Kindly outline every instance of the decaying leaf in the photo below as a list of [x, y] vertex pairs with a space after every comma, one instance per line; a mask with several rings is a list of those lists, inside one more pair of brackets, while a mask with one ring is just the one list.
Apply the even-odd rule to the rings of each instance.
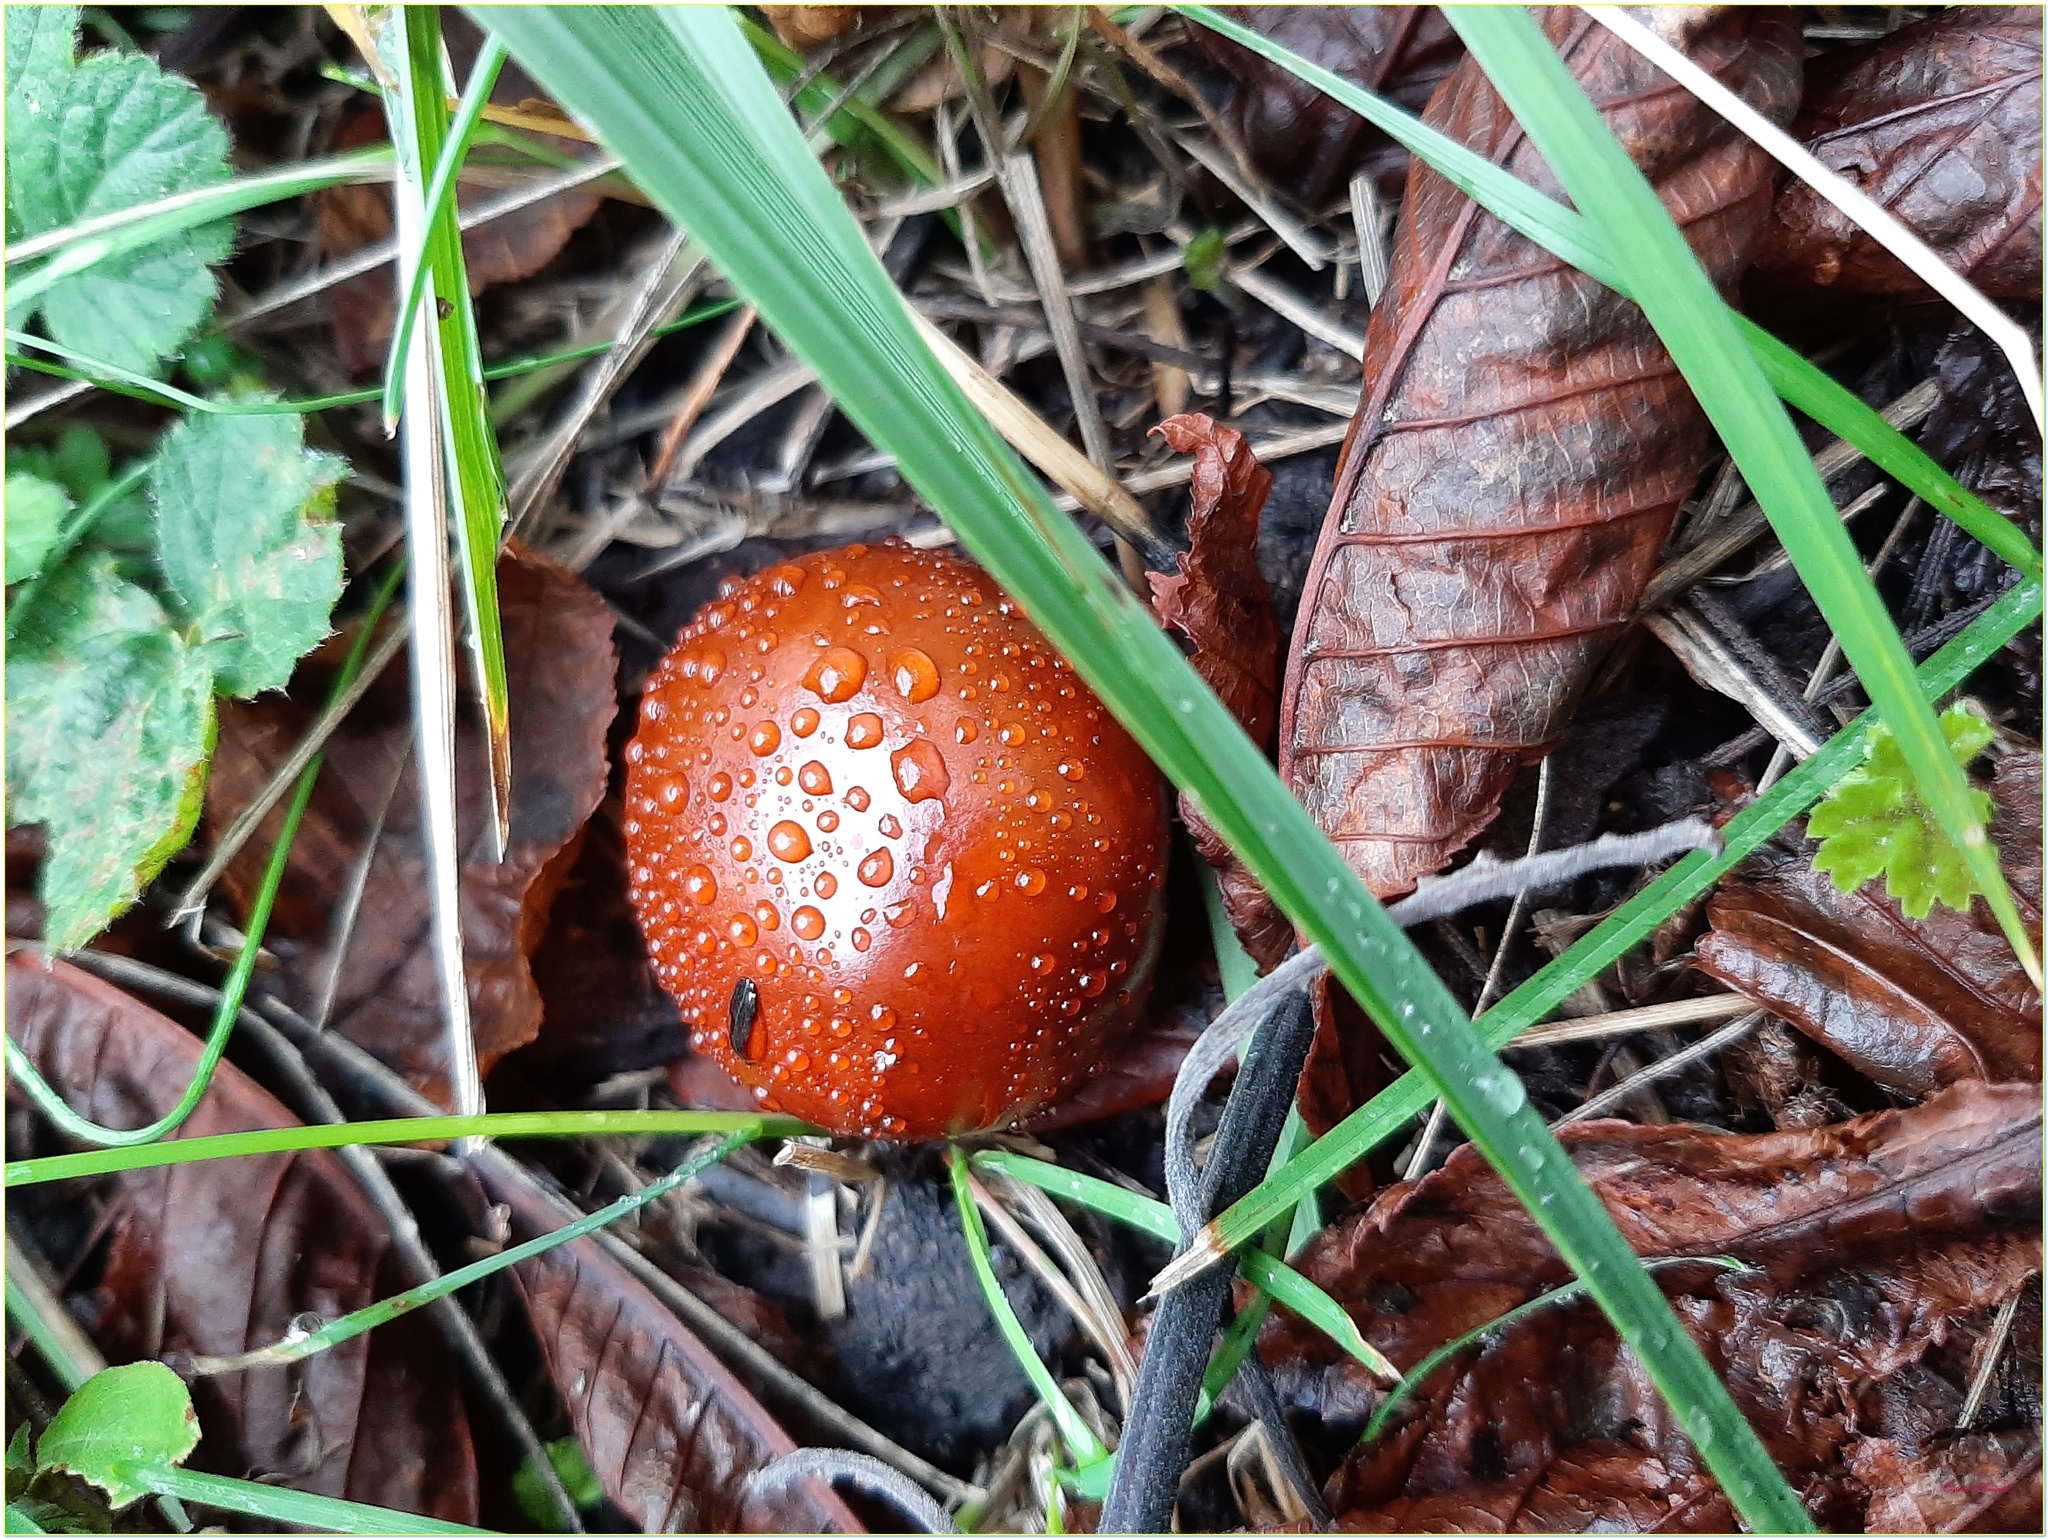
[[[749, 1491], [744, 1477], [796, 1447], [787, 1434], [673, 1313], [592, 1239], [561, 1245], [516, 1266], [512, 1272], [552, 1378], [570, 1412], [578, 1439], [609, 1498], [647, 1532], [858, 1533], [866, 1531], [834, 1493], [817, 1480], [804, 1480], [773, 1494]], [[577, 1215], [558, 1209], [529, 1184], [504, 1180], [486, 1162], [478, 1171], [493, 1201], [507, 1206], [518, 1239], [551, 1230]]]
[[[1151, 574], [1152, 608], [1160, 621], [1190, 643], [1194, 668], [1261, 748], [1271, 748], [1276, 717], [1280, 637], [1269, 585], [1256, 564], [1260, 514], [1273, 484], [1272, 474], [1260, 466], [1242, 434], [1200, 413], [1167, 418], [1154, 429], [1176, 452], [1194, 454], [1188, 553], [1178, 556], [1175, 575]], [[1293, 928], [1217, 834], [1194, 800], [1181, 796], [1181, 813], [1203, 859], [1216, 869], [1219, 890], [1242, 944], [1263, 969], [1278, 963], [1291, 944]]]
[[[1560, 1130], [1567, 1151], [1639, 1255], [1737, 1259], [1739, 1272], [1706, 1262], [1663, 1267], [1657, 1278], [1781, 1468], [1823, 1527], [1855, 1531], [1923, 1488], [1930, 1468], [1993, 1457], [2010, 1485], [2024, 1476], [2027, 1439], [2039, 1440], [2038, 1324], [2001, 1360], [1970, 1439], [1955, 1423], [1994, 1314], [2040, 1268], [2041, 1102], [2038, 1084], [1966, 1084], [1918, 1106], [1804, 1132], [1752, 1135], [1596, 1121]], [[1582, 1298], [1531, 1313], [1433, 1372], [1385, 1431], [1349, 1455], [1325, 1492], [1342, 1528], [1362, 1530], [1728, 1530], [1734, 1516], [1660, 1396], [1594, 1304]], [[1370, 1341], [1403, 1368], [1571, 1277], [1524, 1209], [1469, 1146], [1421, 1183], [1402, 1183], [1323, 1233], [1296, 1264], [1341, 1301]], [[1369, 1409], [1372, 1389], [1320, 1332], [1277, 1310], [1259, 1349], [1296, 1402]], [[2012, 1452], [1984, 1454], [1981, 1436], [2010, 1437]]]
[[[541, 939], [558, 886], [575, 859], [575, 841], [606, 785], [605, 735], [616, 709], [611, 614], [580, 578], [515, 545], [499, 562], [500, 603], [511, 707], [512, 757], [511, 837], [503, 863], [493, 859], [482, 728], [466, 716], [457, 729], [458, 837], [465, 957], [479, 1058], [484, 1069], [538, 1032], [542, 1007], [528, 961]], [[296, 1007], [314, 1008], [325, 988], [337, 938], [344, 942], [328, 1023], [437, 1097], [445, 1094], [445, 1062], [414, 754], [410, 695], [403, 669], [392, 668], [329, 742], [325, 766], [294, 848], [265, 943], [279, 959], [284, 993]], [[293, 698], [226, 706], [206, 804], [211, 825], [223, 828], [253, 797], [300, 739], [325, 693], [321, 669], [306, 668]], [[245, 906], [256, 889], [279, 816], [274, 812], [223, 878], [234, 901]], [[374, 829], [377, 846], [359, 902], [351, 899], [352, 880]]]
[[[1401, 895], [1471, 841], [1492, 819], [1517, 764], [1539, 757], [1560, 729], [1595, 658], [1632, 615], [1679, 502], [1693, 490], [1708, 446], [1705, 418], [1638, 308], [1499, 225], [1419, 162], [1399, 220], [1390, 283], [1368, 325], [1363, 395], [1297, 622], [1281, 704], [1280, 766], [1292, 789], [1379, 895]], [[1773, 172], [1760, 150], [1579, 11], [1546, 10], [1544, 29], [1663, 197], [1709, 272], [1725, 286], [1742, 271], [1766, 216]], [[1799, 91], [1799, 37], [1789, 12], [1734, 8], [1689, 13], [1687, 52], [1776, 122], [1789, 118]], [[1553, 195], [1558, 184], [1475, 64], [1465, 62], [1432, 100], [1426, 119]]]
[[821, 44], [831, 42], [860, 26], [865, 19], [865, 7], [855, 6], [778, 4], [760, 6], [761, 12], [783, 42], [800, 51], [807, 51]]
[[[1951, 7], [1865, 47], [1815, 61], [1812, 87], [1792, 131], [1824, 165], [1842, 174], [1927, 242], [1948, 265], [1994, 297], [2039, 299], [2042, 291], [2042, 16], [2038, 7]], [[1923, 282], [1847, 217], [1795, 179], [1779, 195], [1757, 262], [1759, 276], [1872, 294], [1924, 294]]]
[[[1723, 884], [1708, 908], [1713, 928], [1696, 946], [1696, 966], [1765, 1006], [1889, 1090], [1917, 1098], [1962, 1079], [2039, 1080], [2042, 1066], [2042, 1003], [1996, 923], [1979, 902], [1963, 913], [1940, 907], [1916, 921], [1875, 884], [1846, 895], [1811, 867], [1808, 849], [1772, 848]], [[2036, 754], [2006, 757], [1995, 775], [1993, 836], [2022, 914], [2039, 945], [2042, 868], [2041, 758]]]
[[[1191, 34], [1211, 59], [1234, 79], [1228, 110], [1251, 156], [1264, 172], [1314, 206], [1341, 189], [1350, 174], [1363, 166], [1393, 176], [1406, 163], [1406, 155], [1358, 117], [1289, 72], [1206, 29], [1195, 26]], [[1437, 7], [1372, 5], [1351, 7], [1257, 6], [1235, 8], [1241, 22], [1320, 66], [1419, 112], [1462, 55], [1462, 46]]]
[[[115, 1177], [121, 1209], [91, 1301], [99, 1309], [91, 1331], [105, 1355], [117, 1362], [175, 1354], [225, 1356], [273, 1345], [306, 1313], [332, 1319], [413, 1285], [391, 1243], [387, 1224], [330, 1151], [305, 1151], [135, 1171]], [[459, 1371], [431, 1320], [417, 1313], [297, 1364], [201, 1378], [192, 1387], [204, 1434], [194, 1467], [461, 1522], [477, 1521], [478, 1484]], [[6, 961], [8, 1035], [76, 1111], [106, 1126], [139, 1127], [170, 1110], [192, 1079], [200, 1047], [196, 1037], [113, 986], [71, 966], [22, 955]], [[198, 1108], [176, 1138], [297, 1125], [288, 1111], [232, 1065], [221, 1064]]]

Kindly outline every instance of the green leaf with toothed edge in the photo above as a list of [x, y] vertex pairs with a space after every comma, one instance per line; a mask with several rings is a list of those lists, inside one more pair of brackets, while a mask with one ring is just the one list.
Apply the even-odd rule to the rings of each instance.
[[[1916, 793], [1913, 778], [1893, 733], [1882, 725], [1868, 736], [1864, 761], [1846, 776], [1808, 818], [1808, 834], [1820, 843], [1812, 868], [1829, 875], [1839, 891], [1849, 892], [1883, 875], [1887, 890], [1909, 918], [1924, 919], [1935, 902], [1964, 911], [1977, 888], [1960, 851], [1948, 839]], [[1960, 705], [1941, 715], [1940, 726], [1958, 769], [1965, 769], [1991, 743], [1995, 732], [1988, 722]], [[1978, 819], [1989, 819], [1992, 803], [1987, 792], [1971, 790]]]

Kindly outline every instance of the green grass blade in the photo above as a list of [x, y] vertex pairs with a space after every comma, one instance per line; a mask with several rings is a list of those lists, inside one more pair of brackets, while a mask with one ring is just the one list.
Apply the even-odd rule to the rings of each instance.
[[1871, 462], [1949, 518], [2022, 574], [2038, 579], [2043, 576], [2043, 557], [2018, 527], [1972, 494], [1864, 401], [1836, 383], [1783, 342], [1738, 314], [1735, 320], [1768, 380], [1783, 400], [1844, 441], [1856, 446]]
[[[1583, 216], [1535, 190], [1502, 168], [1387, 101], [1317, 65], [1210, 6], [1182, 5], [1174, 9], [1298, 76], [1363, 117], [1432, 166], [1468, 196], [1523, 235], [1622, 294], [1633, 297], [1630, 281], [1601, 232]], [[1838, 435], [2022, 572], [2039, 578], [2043, 572], [2042, 556], [2012, 523], [1962, 487], [1924, 452], [1836, 381], [1767, 332], [1738, 316], [1734, 319], [1774, 387], [1788, 403]]]
[[363, 1145], [418, 1145], [475, 1136], [489, 1138], [625, 1136], [645, 1138], [703, 1135], [757, 1128], [760, 1137], [788, 1137], [815, 1131], [797, 1119], [752, 1113], [652, 1110], [602, 1110], [501, 1113], [382, 1119], [348, 1123], [307, 1125], [162, 1141], [143, 1147], [94, 1150], [13, 1162], [4, 1167], [6, 1189], [130, 1170], [187, 1164], [218, 1159]]
[[1966, 775], [1950, 753], [1934, 713], [1915, 685], [1913, 663], [1797, 433], [1728, 310], [1669, 213], [1526, 11], [1459, 6], [1446, 14], [1584, 215], [1603, 232], [1639, 303], [1728, 449], [1864, 687], [1899, 742], [1921, 798], [1963, 858], [2022, 965], [2039, 987], [2040, 964], [1975, 807]]
[[1363, 1337], [1348, 1313], [1326, 1292], [1268, 1253], [1251, 1246], [1240, 1253], [1239, 1259], [1244, 1275], [1276, 1302], [1284, 1305], [1329, 1337], [1376, 1376], [1390, 1382], [1399, 1379], [1399, 1371]]
[[123, 208], [7, 245], [4, 264], [10, 269], [38, 259], [62, 259], [64, 272], [46, 277], [46, 267], [8, 279], [9, 298], [16, 306], [62, 275], [253, 208], [335, 186], [389, 180], [393, 159], [389, 145], [372, 147], [241, 178]]
[[762, 1118], [750, 1118], [748, 1126], [739, 1127], [681, 1163], [673, 1171], [598, 1210], [548, 1232], [335, 1319], [310, 1332], [288, 1337], [270, 1347], [224, 1359], [194, 1358], [193, 1369], [196, 1374], [211, 1374], [298, 1362], [342, 1344], [392, 1320], [530, 1258], [589, 1235], [636, 1212], [671, 1193], [700, 1172], [763, 1136]]
[[137, 1471], [136, 1480], [158, 1494], [278, 1523], [288, 1523], [314, 1532], [354, 1535], [481, 1535], [493, 1531], [264, 1483], [169, 1467]]
[[[428, 228], [454, 216], [450, 211], [459, 169], [475, 136], [507, 52], [501, 40], [490, 36], [476, 61], [436, 163], [425, 197]], [[394, 434], [403, 404], [404, 362], [421, 307], [430, 265], [423, 262], [416, 267], [406, 293], [398, 309], [394, 334], [389, 348], [382, 409], [386, 436]]]
[[[76, 381], [131, 398], [210, 415], [305, 415], [381, 401], [384, 392], [381, 386], [317, 397], [267, 401], [209, 399], [46, 339], [6, 328], [3, 338], [16, 347], [31, 347], [71, 361], [68, 368], [11, 349], [4, 354], [6, 364]], [[548, 353], [513, 358], [485, 368], [481, 376], [487, 383], [519, 378], [609, 352], [612, 343], [602, 342]], [[663, 338], [731, 312], [740, 302], [728, 299], [701, 304], [670, 323], [647, 332], [650, 340]]]
[[[1482, 1016], [1477, 1023], [1488, 1044], [1497, 1049], [1549, 1016], [1564, 999], [1646, 938], [1670, 914], [1699, 897], [1794, 818], [1808, 809], [1862, 758], [1864, 740], [1879, 718], [1868, 710], [1722, 828], [1722, 852], [1697, 851], [1681, 859]], [[1219, 1217], [1213, 1227], [1220, 1246], [1236, 1251], [1289, 1212], [1304, 1193], [1316, 1191], [1406, 1127], [1431, 1104], [1437, 1093], [1425, 1076], [1410, 1071], [1353, 1113]], [[1953, 690], [2011, 639], [2040, 620], [2043, 612], [2043, 585], [2031, 579], [2016, 586], [1920, 668], [1918, 684], [1927, 699], [1936, 701]]]
[[[458, 561], [458, 585], [463, 595], [469, 648], [489, 746], [494, 848], [501, 860], [509, 834], [510, 757], [509, 702], [497, 591], [496, 561], [507, 514], [506, 489], [483, 378], [480, 347], [455, 204], [450, 199], [426, 226], [418, 261], [429, 270], [431, 300], [436, 301], [435, 335]], [[400, 170], [413, 189], [400, 195], [425, 199], [431, 168], [440, 165], [452, 135], [443, 78], [439, 8], [407, 5], [389, 28], [396, 36], [384, 46], [400, 56], [387, 59], [402, 88], [386, 99], [394, 113], [394, 140], [404, 136]], [[408, 289], [420, 286], [417, 274], [408, 278]]]
[[[885, 150], [913, 181], [930, 188], [944, 181], [943, 169], [893, 119], [873, 104], [869, 93], [881, 94], [936, 52], [940, 41], [936, 27], [932, 27], [902, 51], [885, 81], [872, 82], [844, 102], [831, 118], [818, 126], [836, 143], [853, 149], [866, 137]], [[734, 19], [770, 74], [783, 83], [794, 79], [807, 67], [803, 56], [743, 12], [734, 11]], [[829, 75], [819, 74], [811, 78], [792, 104], [808, 119], [825, 110], [841, 96], [841, 88]]]
[[1024, 608], [1169, 776], [1188, 792], [1289, 917], [1322, 947], [1338, 977], [1400, 1052], [1438, 1081], [1451, 1111], [1602, 1304], [1688, 1424], [1720, 1432], [1702, 1452], [1725, 1480], [1737, 1509], [1766, 1527], [1805, 1519], [1688, 1335], [1530, 1104], [1519, 1080], [1487, 1049], [1453, 996], [1278, 779], [1271, 765], [1080, 532], [968, 402], [918, 336], [905, 304], [806, 146], [727, 12], [705, 9], [481, 7], [487, 25], [505, 35], [522, 63], [602, 136], [661, 210], [685, 226], [785, 343], [806, 360], [846, 413]]
[[951, 1185], [970, 1258], [985, 1303], [999, 1331], [1051, 1417], [1077, 1466], [1090, 1466], [1107, 1457], [1107, 1452], [1045, 1365], [1005, 1295], [992, 1267], [987, 1235], [970, 1186], [968, 1162], [956, 1145], [947, 1154]]

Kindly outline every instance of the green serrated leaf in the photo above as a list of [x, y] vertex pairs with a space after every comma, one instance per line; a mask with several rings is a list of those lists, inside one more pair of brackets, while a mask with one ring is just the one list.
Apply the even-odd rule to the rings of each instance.
[[[1887, 890], [1909, 918], [1924, 919], [1935, 902], [1964, 911], [1977, 888], [1961, 853], [1942, 831], [1915, 791], [1911, 772], [1893, 734], [1881, 724], [1868, 736], [1864, 762], [1846, 776], [1808, 818], [1808, 834], [1819, 842], [1812, 868], [1829, 876], [1839, 891], [1850, 892], [1883, 874]], [[1939, 717], [1944, 737], [1958, 768], [1966, 768], [1990, 743], [1995, 733], [1987, 721], [1960, 706]], [[1991, 799], [1984, 791], [1972, 789], [1970, 802], [1980, 823], [1991, 815]]]
[[75, 1391], [44, 1432], [38, 1450], [42, 1467], [68, 1470], [106, 1491], [111, 1505], [118, 1509], [150, 1493], [150, 1488], [136, 1480], [137, 1471], [177, 1466], [191, 1454], [199, 1439], [199, 1424], [186, 1386], [170, 1368], [159, 1362], [147, 1361], [102, 1370]]
[[[229, 175], [227, 134], [208, 111], [197, 88], [140, 55], [99, 54], [63, 71], [38, 67], [50, 44], [24, 39], [30, 58], [25, 111], [10, 106], [6, 128], [7, 206], [10, 238], [31, 236], [84, 219], [222, 181]], [[233, 226], [224, 221], [176, 234], [57, 277], [7, 317], [17, 327], [40, 312], [57, 342], [145, 373], [178, 348], [210, 313], [217, 289], [210, 267], [228, 256]], [[52, 263], [84, 262], [92, 252], [57, 252]], [[9, 23], [10, 64], [17, 43]]]
[[10, 643], [6, 677], [6, 740], [10, 822], [46, 824], [50, 839], [40, 875], [47, 945], [55, 953], [77, 949], [128, 904], [195, 827], [213, 724], [211, 674], [204, 660], [181, 639], [152, 595], [120, 576], [112, 556], [90, 553], [77, 555], [43, 579], [35, 605]]
[[73, 503], [62, 486], [35, 475], [11, 472], [6, 476], [4, 510], [4, 581], [9, 586], [37, 575], [55, 543]]
[[198, 415], [173, 427], [164, 438], [150, 475], [158, 557], [173, 600], [193, 624], [196, 642], [222, 693], [245, 697], [285, 685], [298, 658], [325, 637], [343, 579], [339, 532], [332, 519], [333, 489], [346, 468], [339, 459], [304, 449], [302, 419], [285, 415]]

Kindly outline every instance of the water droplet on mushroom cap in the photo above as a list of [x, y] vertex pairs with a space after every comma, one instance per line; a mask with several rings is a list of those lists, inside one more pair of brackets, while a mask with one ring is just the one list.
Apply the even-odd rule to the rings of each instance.
[[867, 668], [866, 660], [858, 651], [842, 646], [833, 646], [822, 653], [804, 676], [804, 685], [820, 698], [829, 703], [841, 703], [858, 693], [865, 679]]

